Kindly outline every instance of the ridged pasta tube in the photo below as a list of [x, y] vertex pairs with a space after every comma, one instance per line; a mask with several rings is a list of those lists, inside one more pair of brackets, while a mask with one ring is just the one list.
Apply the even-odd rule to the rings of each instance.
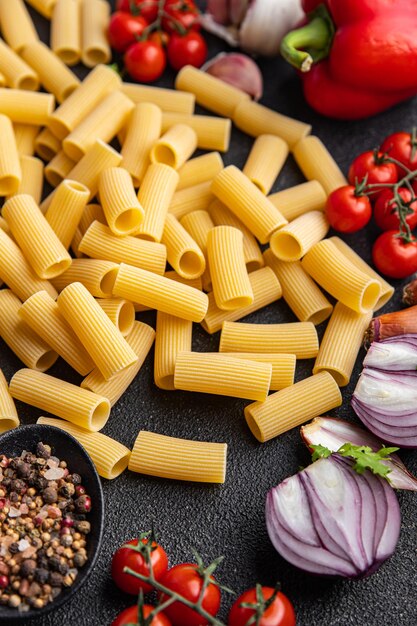
[[4, 76], [8, 86], [12, 88], [33, 91], [38, 90], [40, 85], [39, 78], [36, 72], [26, 63], [6, 44], [0, 39], [0, 71]]
[[208, 212], [200, 210], [201, 211], [193, 211], [184, 216], [181, 220], [181, 224], [189, 233], [204, 254], [206, 261], [206, 268], [202, 276], [203, 289], [207, 292], [213, 289], [210, 271], [207, 258], [207, 240], [209, 231], [215, 226]]
[[150, 165], [147, 169], [142, 181], [138, 194], [138, 200], [144, 210], [144, 218], [139, 227], [137, 234], [141, 239], [157, 242], [161, 242], [165, 221], [169, 207], [172, 201], [178, 180], [178, 174], [171, 166], [160, 163]]
[[26, 124], [14, 123], [13, 127], [17, 149], [20, 156], [33, 156], [35, 151], [35, 140], [39, 132], [39, 127], [31, 124]]
[[45, 167], [44, 173], [46, 179], [51, 186], [56, 187], [65, 179], [67, 178], [69, 173], [77, 163], [71, 159], [62, 150], [53, 157]]
[[13, 399], [10, 394], [7, 382], [1, 369], [0, 370], [0, 433], [2, 433], [19, 426], [20, 422]]
[[35, 10], [46, 18], [50, 19], [52, 15], [54, 7], [58, 0], [27, 0], [27, 3], [32, 6]]
[[135, 104], [146, 103], [151, 103], [159, 107], [161, 110], [166, 111], [192, 115], [194, 111], [195, 102], [195, 98], [193, 94], [182, 91], [175, 91], [169, 89], [140, 84], [130, 83], [123, 82], [121, 89], [123, 93], [129, 97]]
[[13, 127], [9, 119], [4, 115], [0, 114], [0, 195], [10, 195], [16, 193], [22, 180], [22, 174], [19, 156], [13, 130]]
[[154, 377], [155, 383], [159, 388], [167, 390], [175, 390], [174, 379], [175, 364], [178, 353], [186, 351], [191, 351], [192, 345], [192, 321], [181, 319], [172, 315], [158, 311], [156, 321], [156, 333], [154, 363]]
[[108, 25], [110, 14], [110, 7], [109, 3], [102, 0], [79, 0], [81, 4], [81, 22], [82, 60], [83, 64], [90, 68], [102, 63], [108, 63], [111, 59], [111, 51], [107, 36]]
[[35, 151], [40, 157], [46, 161], [50, 161], [61, 149], [61, 142], [53, 134], [48, 128], [44, 128], [37, 136], [35, 140]]
[[192, 211], [199, 210], [206, 210], [212, 201], [214, 197], [211, 191], [211, 181], [207, 181], [175, 192], [173, 195], [169, 210], [177, 219], [181, 219], [185, 215]]
[[264, 195], [268, 194], [286, 161], [289, 150], [287, 143], [277, 136], [264, 134], [256, 138], [242, 171], [260, 190]]
[[161, 243], [166, 246], [168, 262], [176, 271], [180, 276], [189, 279], [196, 278], [202, 275], [206, 267], [206, 261], [203, 253], [195, 241], [174, 215], [168, 214], [166, 217]]
[[30, 42], [38, 41], [38, 37], [37, 32], [32, 20], [23, 0], [8, 0], [5, 2], [0, 2], [0, 20], [2, 33], [4, 38], [10, 47], [19, 54], [24, 46]]
[[20, 164], [22, 176], [20, 183], [14, 195], [25, 194], [31, 195], [37, 205], [38, 205], [41, 199], [43, 187], [44, 164], [41, 160], [35, 157], [27, 156], [20, 156]]
[[96, 299], [97, 302], [112, 322], [125, 338], [132, 330], [135, 319], [135, 312], [133, 303], [124, 299], [112, 298], [107, 298], [103, 299]]
[[144, 102], [136, 105], [133, 110], [128, 123], [126, 136], [123, 142], [121, 153], [123, 158], [121, 166], [127, 170], [131, 175], [135, 186], [138, 187], [142, 181], [150, 164], [149, 154], [151, 149], [160, 136], [161, 132], [161, 121], [162, 117], [160, 108], [154, 104], [148, 102]]
[[223, 168], [223, 161], [218, 151], [213, 151], [194, 158], [189, 160], [181, 166], [178, 171], [179, 177], [179, 181], [176, 189], [179, 190], [212, 180], [216, 174], [220, 172]]
[[45, 215], [46, 219], [55, 233], [66, 249], [68, 249], [70, 245], [79, 223], [90, 194], [89, 189], [84, 185], [76, 181], [65, 179], [57, 188], [50, 205]]
[[72, 283], [77, 282], [81, 283], [93, 296], [100, 298], [107, 298], [111, 297], [119, 266], [118, 264], [104, 260], [79, 258], [73, 260], [71, 267], [65, 272], [53, 280], [54, 285], [59, 292]]
[[280, 211], [285, 218], [290, 222], [300, 216], [307, 212], [323, 210], [327, 199], [327, 195], [322, 186], [317, 180], [311, 180], [304, 183], [279, 191], [268, 196], [268, 198]]
[[193, 153], [197, 147], [197, 136], [195, 132], [191, 127], [184, 124], [175, 124], [168, 129], [155, 143], [151, 150], [149, 155], [152, 163], [164, 163], [176, 169], [180, 168]]
[[293, 154], [296, 161], [305, 176], [309, 180], [317, 180], [322, 186], [327, 194], [340, 187], [347, 184], [347, 180], [334, 159], [322, 141], [317, 136], [309, 136], [301, 139], [293, 148]]
[[101, 173], [99, 179], [99, 191], [101, 204], [108, 224], [113, 233], [120, 236], [134, 234], [138, 232], [144, 217], [144, 210], [137, 198], [133, 185], [132, 179], [128, 171], [122, 168], [108, 168]]
[[60, 60], [67, 65], [71, 66], [77, 64], [81, 58], [81, 43], [80, 20], [80, 3], [76, 0], [53, 0], [54, 4], [51, 23], [51, 49]]
[[248, 353], [227, 352], [223, 353], [211, 353], [222, 359], [222, 355], [237, 358], [265, 363], [270, 363], [272, 367], [272, 373], [270, 385], [270, 390], [273, 391], [279, 390], [290, 386], [294, 383], [294, 379], [296, 363], [296, 356], [293, 354], [259, 353]]
[[308, 251], [312, 246], [322, 240], [326, 235], [329, 229], [329, 224], [323, 212], [319, 211], [311, 211], [302, 215], [272, 234], [270, 241], [270, 247], [275, 256], [281, 260], [290, 262], [300, 260]]
[[197, 138], [197, 148], [207, 150], [214, 150], [222, 152], [226, 152], [229, 148], [232, 127], [230, 119], [199, 115], [186, 115], [177, 113], [163, 112], [162, 117], [162, 132], [165, 133], [174, 125], [185, 125], [193, 129]]
[[[0, 88], [0, 114], [6, 115], [14, 123], [20, 123], [41, 126], [46, 125], [53, 110], [55, 105], [55, 99], [52, 94], [44, 93], [40, 93], [19, 89], [12, 89]], [[0, 3], [0, 7], [5, 5]]]

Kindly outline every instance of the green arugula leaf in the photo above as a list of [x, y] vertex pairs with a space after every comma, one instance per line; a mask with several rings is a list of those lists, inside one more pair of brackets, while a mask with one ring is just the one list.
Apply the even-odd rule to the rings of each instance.
[[332, 453], [332, 451], [324, 446], [320, 445], [322, 444], [318, 444], [316, 445], [312, 445], [309, 447], [313, 450], [312, 459], [313, 462], [321, 458], [328, 458]]

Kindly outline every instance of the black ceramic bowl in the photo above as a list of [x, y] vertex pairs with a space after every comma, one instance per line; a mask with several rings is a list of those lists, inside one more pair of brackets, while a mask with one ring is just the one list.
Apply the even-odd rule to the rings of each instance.
[[24, 426], [8, 431], [0, 436], [0, 453], [9, 456], [18, 455], [24, 450], [35, 452], [37, 443], [42, 442], [52, 447], [52, 453], [62, 460], [66, 461], [70, 470], [79, 473], [82, 477], [82, 482], [91, 498], [93, 506], [89, 518], [91, 525], [91, 531], [88, 536], [87, 546], [88, 560], [85, 566], [81, 568], [73, 585], [69, 588], [64, 589], [56, 599], [39, 610], [32, 609], [23, 613], [13, 608], [0, 606], [0, 622], [5, 624], [18, 622], [23, 623], [30, 618], [46, 614], [62, 605], [79, 592], [81, 587], [87, 579], [93, 568], [98, 556], [102, 540], [104, 520], [104, 501], [101, 483], [95, 467], [88, 454], [75, 438], [58, 428], [47, 425], [34, 424]]

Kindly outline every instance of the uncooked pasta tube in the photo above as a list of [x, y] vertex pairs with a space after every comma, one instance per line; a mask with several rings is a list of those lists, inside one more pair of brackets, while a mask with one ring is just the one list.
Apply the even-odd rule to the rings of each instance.
[[124, 235], [135, 234], [139, 231], [139, 227], [144, 218], [144, 211], [140, 203], [137, 198], [133, 185], [132, 179], [128, 171], [122, 168], [108, 168], [101, 173], [99, 179], [99, 191], [101, 204], [108, 224], [113, 233], [120, 236]]
[[0, 87], [5, 87], [6, 85], [6, 80], [4, 75], [0, 72]]
[[113, 290], [113, 294], [118, 297], [125, 298], [134, 302], [192, 321], [201, 322], [207, 312], [208, 300], [207, 295], [198, 290], [168, 278], [122, 263], [119, 270]]
[[282, 214], [289, 222], [293, 220], [307, 212], [323, 210], [327, 199], [327, 195], [322, 186], [317, 180], [312, 180], [289, 188], [279, 191], [268, 196], [268, 199], [279, 209]]
[[16, 372], [10, 382], [10, 392], [12, 397], [26, 403], [56, 415], [90, 431], [97, 431], [103, 428], [108, 419], [110, 412], [110, 404], [107, 398], [98, 395], [88, 390], [41, 372], [28, 369], [21, 369]]
[[54, 364], [59, 355], [37, 335], [19, 316], [19, 310], [21, 306], [21, 302], [13, 292], [8, 289], [2, 289], [0, 292], [0, 335], [5, 342], [21, 361], [28, 367], [41, 371], [45, 371]]
[[108, 24], [110, 15], [110, 7], [109, 3], [102, 0], [81, 0], [81, 29], [82, 51], [82, 62], [88, 67], [94, 67], [99, 64], [104, 63], [108, 63], [111, 59], [111, 50], [108, 42], [107, 35]]
[[66, 178], [68, 177], [69, 172], [73, 169], [76, 164], [76, 162], [71, 159], [62, 150], [53, 157], [45, 167], [45, 172], [44, 170], [45, 177], [51, 186], [56, 187]]
[[269, 248], [264, 253], [265, 262], [275, 273], [282, 287], [282, 296], [298, 319], [303, 322], [311, 322], [316, 325], [319, 324], [331, 315], [333, 307], [315, 283], [305, 271], [300, 261], [290, 262], [279, 261]]
[[265, 442], [326, 412], [342, 404], [342, 397], [338, 386], [333, 377], [326, 371], [321, 373], [307, 378], [296, 383], [269, 396], [265, 402], [256, 402], [247, 406], [244, 411], [247, 423], [253, 435], [261, 442]]
[[305, 176], [309, 180], [317, 180], [322, 186], [327, 194], [341, 186], [346, 185], [347, 181], [336, 162], [322, 141], [317, 136], [309, 136], [301, 139], [293, 148], [293, 154], [296, 161]]
[[191, 211], [198, 210], [206, 210], [212, 201], [214, 197], [211, 191], [211, 181], [207, 181], [190, 187], [188, 187], [174, 193], [169, 209], [169, 212], [176, 216], [179, 219]]
[[196, 278], [202, 275], [205, 269], [206, 265], [204, 254], [188, 232], [172, 214], [168, 214], [165, 220], [165, 224], [161, 241], [166, 247], [167, 253], [167, 259], [169, 263], [177, 272], [181, 276], [188, 279]]
[[223, 160], [218, 152], [210, 152], [189, 160], [178, 170], [179, 177], [179, 181], [177, 186], [177, 190], [183, 189], [189, 187], [212, 180], [216, 174], [220, 172], [223, 168]]
[[18, 152], [20, 156], [33, 156], [35, 151], [35, 140], [39, 132], [39, 127], [34, 125], [26, 124], [15, 123], [13, 126], [14, 133]]
[[45, 215], [46, 219], [64, 247], [68, 250], [79, 223], [90, 194], [87, 187], [76, 181], [65, 179], [57, 188], [50, 205]]
[[79, 373], [84, 376], [96, 366], [69, 325], [66, 321], [61, 312], [57, 303], [44, 291], [39, 291], [26, 300], [20, 308], [18, 313], [21, 319], [31, 328], [54, 350], [72, 367]]
[[[39, 126], [43, 126], [47, 124], [55, 104], [55, 99], [52, 94], [40, 93], [19, 89], [10, 89], [0, 88], [0, 114], [6, 115], [12, 122], [21, 123]], [[0, 3], [0, 7], [5, 4]]]
[[123, 159], [121, 165], [124, 168], [131, 174], [134, 183], [136, 187], [140, 185], [150, 163], [149, 154], [151, 149], [160, 136], [161, 132], [161, 121], [162, 117], [160, 108], [154, 104], [146, 102], [135, 105], [128, 124], [126, 136], [122, 146], [121, 152]]
[[216, 354], [192, 352], [181, 352], [176, 356], [174, 378], [174, 388], [183, 390], [242, 398], [263, 401], [267, 398], [272, 374], [272, 367], [270, 363], [263, 363], [255, 361], [237, 359], [227, 356], [222, 359]]
[[55, 5], [53, 9], [51, 25], [51, 48], [57, 57], [65, 64], [71, 66], [77, 64], [81, 58], [81, 43], [80, 20], [80, 3], [76, 0], [54, 0]]
[[46, 161], [49, 161], [54, 158], [57, 153], [61, 151], [61, 143], [49, 129], [45, 128], [38, 134], [35, 140], [35, 148], [36, 152], [40, 157]]
[[97, 204], [87, 204], [84, 209], [79, 223], [79, 228], [82, 234], [86, 232], [90, 226], [94, 221], [98, 221], [102, 224], [106, 224], [106, 219], [101, 205]]
[[119, 267], [116, 263], [104, 260], [88, 259], [79, 258], [81, 259], [74, 259], [70, 268], [52, 281], [58, 291], [62, 291], [66, 287], [74, 282], [80, 282], [94, 297], [103, 298], [108, 298], [112, 296], [113, 287]]
[[339, 301], [359, 313], [365, 313], [374, 308], [380, 297], [381, 289], [381, 284], [379, 280], [372, 278], [354, 265], [330, 240], [326, 239], [314, 245], [302, 260], [303, 267], [318, 284]]
[[308, 251], [312, 246], [322, 240], [326, 235], [329, 229], [329, 224], [323, 212], [319, 211], [311, 211], [302, 215], [271, 235], [270, 248], [278, 259], [285, 261], [295, 261], [301, 259]]
[[164, 163], [176, 169], [182, 166], [185, 162], [193, 153], [197, 147], [197, 137], [195, 132], [191, 127], [184, 124], [175, 124], [168, 129], [156, 142], [152, 148], [149, 155], [152, 163]]
[[55, 299], [58, 293], [49, 281], [40, 279], [35, 273], [24, 256], [17, 244], [8, 236], [4, 230], [0, 228], [0, 277], [21, 300], [25, 300], [37, 291], [44, 290], [48, 292], [51, 297]]
[[36, 71], [42, 84], [47, 91], [55, 95], [58, 102], [61, 103], [77, 88], [80, 82], [76, 75], [42, 42], [38, 41], [29, 43], [23, 47], [20, 53], [26, 63]]
[[13, 399], [9, 392], [8, 385], [3, 373], [0, 368], [0, 433], [6, 432], [6, 431], [19, 426], [20, 422]]
[[207, 245], [207, 255], [211, 274], [214, 297], [217, 307], [223, 310], [231, 311], [253, 305], [254, 297], [245, 262], [243, 250], [243, 236], [240, 230], [230, 226], [217, 226], [208, 232]]
[[212, 292], [208, 294], [209, 303], [207, 312], [202, 323], [203, 328], [210, 334], [219, 331], [226, 320], [235, 321], [240, 319], [253, 312], [270, 304], [281, 297], [282, 293], [280, 284], [273, 271], [269, 268], [265, 267], [250, 273], [249, 278], [252, 287], [253, 295], [253, 301], [251, 305], [234, 311], [225, 311], [218, 308]]
[[207, 239], [209, 231], [215, 226], [208, 212], [206, 211], [193, 211], [185, 215], [181, 220], [181, 224], [189, 233], [204, 254], [206, 261], [206, 268], [202, 276], [202, 281], [203, 287], [206, 292], [213, 289], [209, 265], [207, 259]]
[[157, 274], [163, 274], [166, 266], [166, 250], [165, 246], [159, 243], [148, 242], [132, 236], [120, 237], [114, 235], [108, 226], [95, 221], [91, 225], [85, 233], [79, 245], [79, 251], [95, 259], [104, 259], [118, 263], [126, 263], [130, 265], [144, 269]]
[[309, 359], [317, 356], [319, 345], [316, 327], [310, 322], [298, 322], [275, 324], [256, 324], [226, 321], [223, 325], [220, 339], [219, 352], [264, 352], [287, 353], [295, 354], [298, 359]]
[[222, 116], [231, 118], [236, 107], [241, 101], [249, 101], [249, 96], [241, 90], [209, 74], [190, 65], [188, 65], [181, 69], [177, 76], [175, 84], [176, 89], [193, 93], [198, 104]]
[[138, 357], [117, 328], [114, 325], [100, 306], [86, 288], [80, 283], [72, 283], [63, 290], [58, 298], [58, 304], [64, 316], [69, 323], [102, 374], [107, 379], [138, 361]]
[[174, 91], [170, 89], [139, 84], [129, 83], [124, 82], [121, 88], [122, 92], [130, 98], [135, 104], [146, 103], [151, 103], [157, 106], [164, 111], [193, 115], [195, 103], [195, 98], [193, 94], [182, 91]]
[[54, 7], [58, 0], [27, 0], [27, 3], [31, 5], [35, 10], [49, 20], [52, 16]]
[[176, 438], [146, 431], [140, 431], [133, 448], [129, 462], [128, 469], [135, 472], [170, 479], [209, 483], [224, 483], [226, 476], [226, 466], [227, 444], [197, 441]]
[[281, 138], [292, 148], [299, 140], [307, 135], [311, 132], [311, 126], [302, 122], [281, 114], [251, 100], [243, 100], [235, 109], [232, 116], [233, 121], [238, 128], [248, 134], [255, 137], [265, 134], [271, 134], [276, 135]]
[[0, 2], [0, 21], [3, 37], [11, 48], [19, 54], [24, 46], [33, 41], [38, 41], [38, 37], [37, 32], [32, 20], [23, 0], [9, 0]]
[[44, 166], [43, 162], [37, 158], [29, 156], [20, 156], [20, 164], [22, 175], [21, 181], [14, 195], [23, 194], [27, 194], [33, 197], [34, 201], [39, 204], [42, 195]]
[[0, 39], [0, 72], [4, 75], [7, 85], [12, 88], [33, 91], [38, 90], [40, 84], [38, 75], [32, 68], [31, 66], [26, 63], [6, 44]]
[[270, 390], [273, 391], [279, 390], [290, 386], [294, 383], [294, 379], [296, 363], [296, 356], [293, 354], [257, 353], [241, 353], [231, 352], [229, 353], [211, 353], [219, 358], [226, 356], [271, 364], [272, 368], [272, 373], [270, 386]]
[[211, 189], [212, 193], [232, 211], [249, 229], [261, 243], [267, 243], [272, 233], [286, 224], [287, 221], [254, 184], [235, 166], [231, 165], [225, 168], [214, 178]]
[[[202, 281], [201, 277], [193, 279], [186, 279], [181, 276], [174, 270], [169, 270], [164, 273], [165, 277], [176, 281], [189, 286], [195, 289], [202, 291]], [[135, 311], [140, 312], [150, 310], [152, 310], [151, 307], [136, 303], [134, 303]]]
[[138, 237], [151, 241], [157, 242], [161, 242], [165, 221], [169, 207], [172, 201], [178, 180], [178, 174], [171, 166], [160, 163], [156, 163], [148, 166], [139, 190], [138, 197], [139, 202], [144, 210], [144, 218], [137, 233]]
[[136, 321], [133, 326], [131, 333], [125, 338], [138, 357], [137, 362], [114, 375], [108, 381], [104, 378], [99, 369], [95, 368], [81, 383], [81, 387], [86, 388], [109, 399], [112, 406], [116, 403], [132, 382], [136, 377], [146, 358], [152, 346], [155, 336], [155, 331], [149, 325]]
[[110, 68], [104, 65], [99, 65], [87, 75], [85, 79], [71, 95], [52, 114], [48, 122], [48, 126], [57, 137], [62, 140], [110, 93], [120, 88], [121, 82], [119, 75]]
[[181, 319], [172, 315], [158, 311], [156, 321], [156, 332], [154, 362], [154, 377], [155, 383], [159, 388], [167, 390], [174, 390], [174, 376], [175, 364], [178, 353], [192, 350], [192, 321]]
[[98, 303], [112, 322], [118, 329], [122, 335], [126, 337], [132, 330], [135, 319], [135, 311], [133, 303], [123, 299], [111, 298], [105, 299], [97, 299]]
[[242, 171], [260, 190], [265, 195], [269, 193], [285, 162], [289, 151], [288, 144], [283, 140], [277, 136], [264, 134], [258, 137], [254, 143]]
[[168, 131], [173, 125], [186, 125], [193, 129], [197, 137], [197, 147], [206, 150], [217, 150], [223, 152], [227, 151], [229, 147], [232, 127], [230, 119], [199, 115], [186, 115], [177, 113], [163, 112], [162, 117], [162, 132]]
[[335, 306], [333, 313], [326, 328], [313, 369], [313, 375], [326, 370], [331, 374], [339, 386], [346, 386], [349, 382], [358, 353], [363, 342], [364, 334], [372, 317], [372, 311], [363, 314], [358, 313], [339, 302]]
[[13, 127], [9, 119], [4, 115], [0, 114], [0, 195], [8, 195], [16, 193], [20, 185], [22, 178], [22, 174], [19, 156], [13, 130]]
[[9, 235], [11, 234], [10, 231], [10, 229], [5, 219], [1, 216], [0, 217], [0, 229], [1, 229], [6, 233]]

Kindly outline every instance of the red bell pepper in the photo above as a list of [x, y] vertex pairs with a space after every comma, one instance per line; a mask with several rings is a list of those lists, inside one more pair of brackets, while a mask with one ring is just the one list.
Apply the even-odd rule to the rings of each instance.
[[343, 119], [360, 119], [377, 113], [399, 102], [417, 94], [417, 2], [409, 0], [322, 0], [302, 0], [309, 21], [306, 25], [287, 34], [281, 45], [281, 54], [294, 66], [301, 71], [306, 99], [313, 108], [327, 116]]

